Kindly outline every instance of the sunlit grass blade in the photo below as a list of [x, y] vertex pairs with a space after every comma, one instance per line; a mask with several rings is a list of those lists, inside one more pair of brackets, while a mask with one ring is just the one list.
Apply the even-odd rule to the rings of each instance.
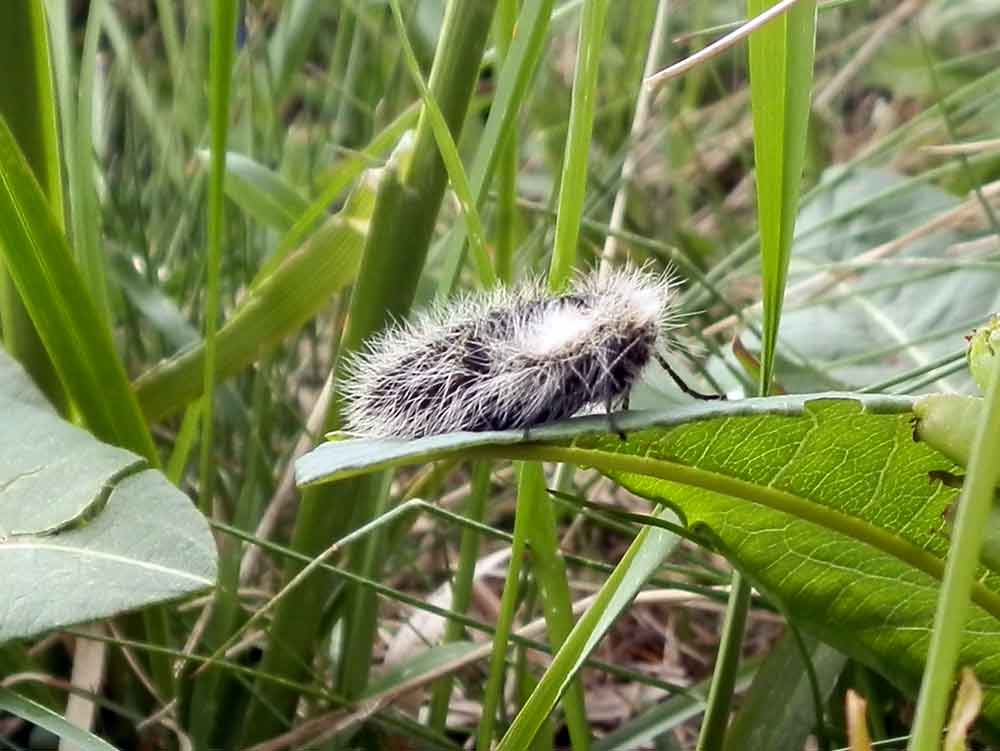
[[8, 269], [50, 355], [62, 382], [77, 409], [97, 436], [103, 440], [135, 451], [156, 465], [159, 461], [148, 430], [127, 380], [109, 329], [98, 312], [70, 250], [60, 226], [4, 120], [0, 120], [0, 248]]
[[1000, 474], [997, 458], [1000, 454], [1000, 369], [994, 356], [991, 376], [985, 398], [985, 408], [978, 421], [967, 473], [960, 498], [937, 609], [909, 747], [910, 751], [936, 751], [939, 747], [966, 625], [965, 614], [969, 612], [979, 568], [979, 559], [989, 516], [994, 504], [995, 490]]
[[[774, 21], [752, 34], [749, 39], [750, 77], [761, 263], [762, 267], [764, 318], [761, 363], [761, 384], [769, 384], [773, 375], [775, 348], [800, 192], [812, 89], [816, 7], [815, 0], [805, 0]], [[748, 0], [748, 15], [756, 16], [773, 4], [768, 0]]]
[[[55, 99], [49, 59], [49, 44], [45, 13], [41, 3], [26, 2], [7, 7], [0, 35], [0, 110], [41, 187], [60, 226], [63, 220], [63, 200]], [[66, 410], [66, 395], [60, 383], [50, 355], [46, 351], [24, 302], [0, 259], [0, 321], [4, 345], [11, 354], [22, 363], [49, 398], [61, 410]]]
[[577, 247], [587, 185], [587, 177], [597, 91], [598, 69], [608, 6], [608, 0], [585, 0], [578, 39], [577, 62], [575, 70], [569, 128], [560, 185], [558, 211], [554, 243], [549, 272], [549, 287], [554, 290], [561, 290], [567, 283], [576, 260]]
[[6, 688], [0, 688], [0, 709], [30, 722], [73, 744], [73, 747], [85, 751], [117, 751], [115, 747], [93, 734], [77, 727], [62, 716], [51, 710]]
[[528, 747], [537, 731], [573, 678], [588, 655], [657, 567], [675, 546], [677, 539], [671, 532], [655, 527], [644, 527], [624, 555], [615, 570], [603, 584], [594, 603], [578, 621], [553, 659], [538, 685], [513, 721], [498, 747], [498, 751], [517, 751]]

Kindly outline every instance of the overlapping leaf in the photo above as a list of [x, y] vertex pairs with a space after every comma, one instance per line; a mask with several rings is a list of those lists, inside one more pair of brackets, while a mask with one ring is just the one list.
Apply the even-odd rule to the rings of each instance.
[[[913, 439], [911, 399], [819, 395], [758, 399], [620, 416], [619, 422], [630, 433], [627, 443], [607, 431], [607, 420], [595, 415], [533, 430], [529, 446], [520, 432], [442, 435], [412, 442], [349, 441], [321, 446], [298, 464], [300, 483], [365, 472], [367, 467], [419, 462], [454, 453], [572, 461], [597, 467], [639, 494], [669, 502], [681, 512], [689, 525], [703, 529], [758, 586], [803, 626], [909, 688], [915, 688], [923, 666], [947, 541], [942, 515], [954, 501], [957, 493], [934, 478], [956, 469], [951, 460]], [[977, 584], [962, 659], [974, 667], [987, 692], [983, 713], [994, 722], [1000, 717], [1000, 581], [992, 574]]]

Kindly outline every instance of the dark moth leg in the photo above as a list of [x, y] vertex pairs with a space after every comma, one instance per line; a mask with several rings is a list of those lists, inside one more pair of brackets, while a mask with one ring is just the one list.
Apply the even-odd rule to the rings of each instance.
[[671, 366], [667, 360], [657, 351], [654, 355], [659, 363], [683, 392], [694, 398], [702, 400], [726, 400], [725, 395], [719, 394], [705, 394], [697, 391], [688, 386], [675, 370]]

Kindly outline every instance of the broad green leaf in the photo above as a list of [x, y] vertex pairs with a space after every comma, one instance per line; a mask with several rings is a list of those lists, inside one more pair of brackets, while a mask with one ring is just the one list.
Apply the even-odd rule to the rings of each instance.
[[[387, 468], [430, 462], [449, 455], [492, 447], [539, 443], [556, 444], [587, 436], [602, 435], [613, 432], [606, 415], [589, 415], [549, 424], [527, 430], [464, 432], [438, 435], [412, 440], [388, 439], [344, 439], [340, 433], [329, 433], [330, 441], [317, 447], [299, 459], [296, 465], [296, 479], [299, 486], [330, 482]], [[882, 395], [858, 395], [846, 393], [826, 393], [725, 401], [697, 402], [662, 410], [645, 410], [616, 414], [614, 423], [629, 435], [647, 429], [663, 429], [715, 419], [737, 419], [772, 416], [803, 419], [807, 403], [822, 399], [842, 399], [860, 403], [867, 410], [877, 414], [900, 414], [909, 412], [915, 402], [909, 397]]]
[[[254, 219], [279, 231], [287, 231], [308, 207], [308, 203], [293, 186], [289, 185], [282, 176], [249, 157], [238, 153], [227, 152], [225, 162], [225, 194]], [[197, 155], [206, 166], [209, 162], [210, 154], [209, 150], [198, 150]]]
[[[690, 525], [709, 535], [753, 583], [802, 625], [845, 653], [874, 667], [905, 689], [914, 689], [921, 672], [948, 542], [942, 515], [955, 501], [956, 491], [934, 478], [958, 470], [952, 461], [913, 437], [913, 399], [829, 394], [775, 397], [689, 407], [666, 412], [626, 413], [616, 420], [630, 434], [627, 443], [610, 433], [604, 416], [583, 417], [532, 430], [527, 443], [522, 431], [453, 434], [410, 441], [342, 441], [320, 446], [296, 465], [300, 483], [318, 482], [400, 464], [422, 462], [451, 455], [563, 461], [595, 467], [641, 495], [671, 503]], [[976, 583], [966, 631], [977, 635], [963, 644], [962, 660], [975, 668], [985, 688], [984, 715], [995, 723], [1000, 717], [1000, 577], [990, 574]]]
[[114, 483], [116, 479], [145, 465], [144, 460], [125, 450], [99, 442], [86, 432], [64, 421], [55, 414], [18, 365], [0, 349], [0, 412], [4, 417], [0, 424], [0, 535], [46, 534], [79, 520], [100, 497], [106, 486]]
[[0, 709], [44, 729], [65, 740], [81, 751], [116, 751], [115, 747], [94, 735], [78, 727], [50, 709], [6, 688], [0, 688]]
[[[751, 34], [749, 41], [749, 64], [762, 273], [764, 316], [763, 347], [761, 361], [762, 383], [770, 384], [774, 366], [777, 337], [795, 223], [805, 151], [812, 87], [816, 13], [816, 0], [806, 0], [795, 5], [788, 12]], [[748, 16], [756, 16], [775, 3], [770, 0], [748, 0]]]
[[[921, 184], [886, 169], [829, 169], [822, 177], [823, 194], [806, 203], [799, 214], [780, 340], [807, 361], [819, 364], [837, 383], [862, 386], [886, 379], [954, 353], [965, 345], [964, 336], [1000, 306], [994, 268], [944, 256], [943, 249], [975, 235], [962, 233], [956, 222], [943, 222], [931, 233], [926, 226], [957, 208], [961, 200], [933, 185]], [[779, 364], [779, 378], [793, 388], [804, 381]], [[947, 377], [950, 385], [957, 388], [970, 384], [965, 372]], [[880, 249], [881, 257], [859, 263], [859, 256]], [[811, 290], [806, 300], [796, 289]], [[939, 384], [933, 384], [929, 390], [941, 390]], [[893, 243], [905, 241], [894, 250]]]
[[[725, 751], [780, 751], [803, 748], [809, 736], [822, 718], [824, 707], [846, 663], [844, 655], [828, 646], [810, 639], [803, 640], [815, 673], [819, 697], [814, 697], [804, 663], [802, 652], [792, 633], [787, 633], [780, 643], [771, 651], [760, 667], [732, 724], [726, 738]], [[817, 715], [816, 698], [820, 701]]]
[[0, 568], [4, 573], [4, 585], [0, 594], [0, 643], [180, 597], [212, 586], [215, 576], [215, 545], [204, 519], [182, 493], [137, 455], [99, 442], [92, 435], [57, 418], [19, 366], [0, 350], [0, 409], [6, 418], [0, 426]]

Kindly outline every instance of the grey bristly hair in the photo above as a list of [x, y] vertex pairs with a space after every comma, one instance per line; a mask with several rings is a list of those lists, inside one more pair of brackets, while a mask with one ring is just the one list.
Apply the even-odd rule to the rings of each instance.
[[340, 389], [345, 401], [345, 431], [359, 436], [409, 438], [460, 430], [473, 431], [527, 428], [571, 416], [591, 405], [601, 405], [609, 411], [618, 403], [627, 402], [629, 392], [653, 357], [664, 362], [657, 349], [667, 349], [681, 320], [674, 310], [675, 282], [668, 272], [658, 273], [627, 266], [602, 279], [595, 273], [575, 278], [566, 292], [552, 297], [539, 282], [464, 296], [433, 308], [370, 339], [365, 349], [349, 357]]

